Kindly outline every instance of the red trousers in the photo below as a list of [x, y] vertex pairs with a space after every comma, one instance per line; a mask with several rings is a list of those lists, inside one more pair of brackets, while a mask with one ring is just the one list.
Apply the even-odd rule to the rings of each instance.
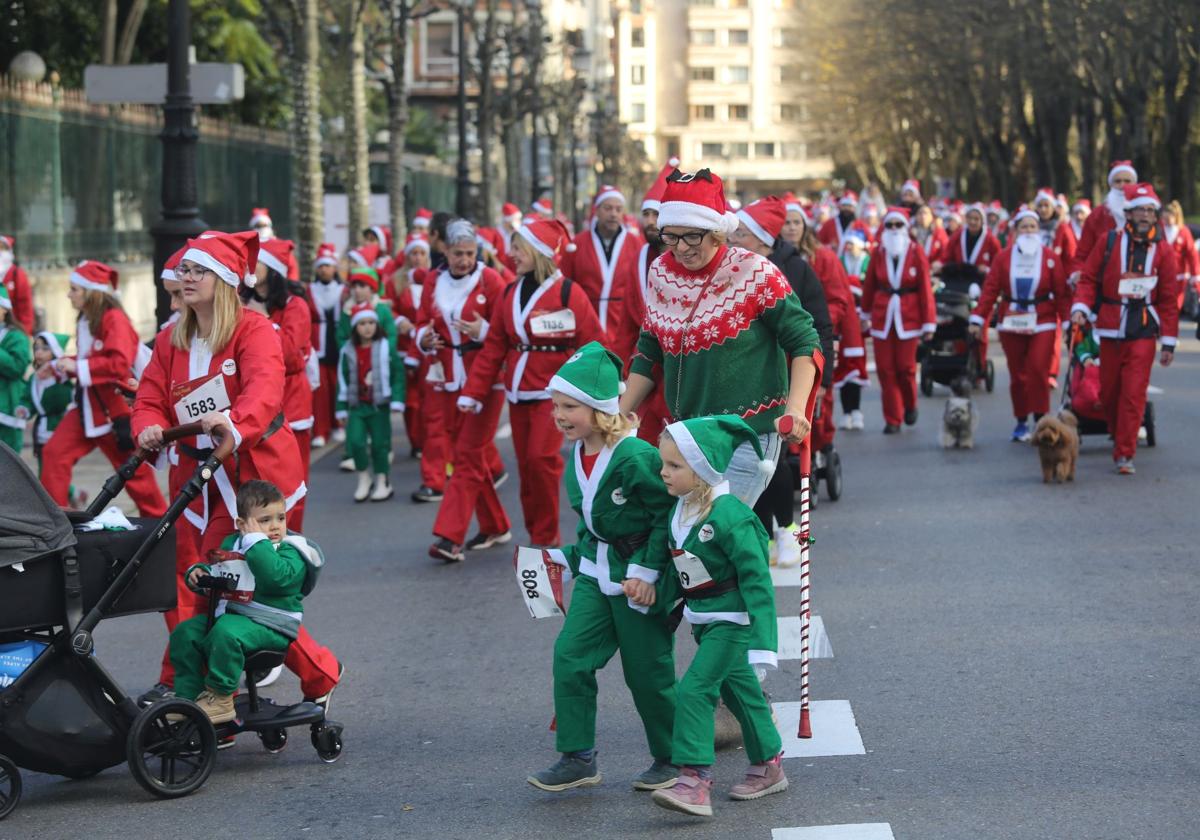
[[834, 388], [826, 389], [820, 403], [820, 411], [818, 416], [812, 418], [811, 446], [813, 450], [820, 451], [834, 442], [836, 430], [834, 422]]
[[337, 380], [337, 365], [319, 364], [320, 385], [313, 393], [314, 419], [312, 435], [328, 439], [333, 429], [341, 425], [335, 418], [334, 410], [338, 387]]
[[[424, 443], [420, 460], [421, 484], [440, 492], [445, 488], [449, 455], [449, 438], [447, 432], [448, 423], [444, 421], [443, 414], [445, 404], [444, 392], [422, 378], [419, 384], [421, 389], [421, 412], [424, 432]], [[457, 413], [454, 403], [450, 403], [451, 410]]]
[[1027, 335], [1001, 331], [999, 335], [1001, 346], [1005, 354], [1010, 375], [1010, 395], [1013, 408], [1013, 416], [1019, 420], [1025, 419], [1029, 414], [1046, 414], [1049, 410], [1049, 392], [1048, 379], [1052, 355], [1056, 346], [1054, 331], [1039, 332]]
[[433, 528], [434, 535], [463, 545], [473, 515], [478, 517], [480, 532], [488, 534], [503, 534], [511, 529], [510, 521], [493, 485], [499, 456], [494, 443], [495, 436], [505, 397], [502, 391], [492, 389], [479, 415], [459, 411], [456, 406], [458, 392], [437, 392], [434, 397], [442, 403], [442, 415], [453, 450], [452, 458], [453, 468]]
[[917, 403], [916, 357], [919, 338], [901, 339], [892, 334], [883, 339], [874, 338], [873, 342], [877, 373], [880, 382], [883, 413], [886, 424], [899, 425], [903, 422], [904, 411], [916, 408]]
[[1100, 343], [1100, 399], [1107, 413], [1109, 430], [1114, 440], [1113, 459], [1133, 458], [1136, 452], [1139, 427], [1143, 419], [1151, 370], [1156, 353], [1156, 340], [1147, 338], [1132, 340], [1103, 339]]
[[[59, 506], [67, 506], [73, 469], [77, 462], [98, 447], [115, 469], [124, 463], [132, 453], [120, 451], [114, 434], [110, 433], [94, 438], [86, 437], [78, 408], [72, 408], [64, 416], [43, 449], [41, 481], [49, 494]], [[159, 518], [166, 512], [167, 505], [157, 485], [152, 468], [149, 464], [142, 464], [125, 488], [136, 505], [141, 516]]]
[[563, 436], [553, 420], [551, 400], [546, 399], [509, 405], [509, 413], [520, 481], [520, 497], [525, 525], [533, 545], [554, 546], [559, 545], [559, 486], [563, 473], [564, 465], [561, 453]]
[[422, 391], [417, 369], [409, 366], [406, 370], [406, 394], [404, 420], [406, 432], [409, 442], [410, 448], [414, 450], [423, 450], [424, 445], [425, 431], [424, 417], [422, 413]]
[[1058, 321], [1056, 327], [1053, 345], [1051, 352], [1047, 381], [1048, 383], [1049, 377], [1053, 377], [1057, 380], [1061, 370], [1062, 342], [1062, 322]]

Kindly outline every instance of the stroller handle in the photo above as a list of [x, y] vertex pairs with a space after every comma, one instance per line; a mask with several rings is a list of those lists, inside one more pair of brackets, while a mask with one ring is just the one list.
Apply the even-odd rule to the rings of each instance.
[[[164, 445], [186, 438], [198, 436], [204, 434], [201, 422], [194, 422], [164, 429], [162, 433]], [[234, 448], [235, 440], [223, 427], [214, 427], [212, 436], [220, 442], [212, 454], [218, 461], [222, 462], [229, 457]], [[136, 454], [141, 460], [145, 460], [153, 454], [154, 450], [139, 447]]]

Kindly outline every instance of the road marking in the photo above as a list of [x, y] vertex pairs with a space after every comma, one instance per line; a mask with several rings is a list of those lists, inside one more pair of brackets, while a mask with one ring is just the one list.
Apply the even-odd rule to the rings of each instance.
[[801, 739], [796, 737], [800, 715], [800, 702], [773, 702], [772, 706], [778, 719], [778, 728], [783, 740], [785, 759], [796, 758], [849, 755], [862, 755], [866, 752], [848, 700], [829, 700], [810, 702], [810, 715], [813, 738]]
[[801, 586], [801, 564], [797, 563], [796, 565], [786, 567], [774, 566], [770, 567], [772, 582], [775, 587]]
[[777, 828], [772, 830], [772, 840], [896, 840], [889, 823], [866, 823], [862, 824], [847, 824], [805, 827]]
[[[778, 660], [797, 660], [801, 658], [801, 620], [799, 616], [787, 616], [778, 618]], [[810, 626], [810, 659], [830, 659], [834, 656], [830, 642], [825, 630], [821, 617], [813, 615]]]

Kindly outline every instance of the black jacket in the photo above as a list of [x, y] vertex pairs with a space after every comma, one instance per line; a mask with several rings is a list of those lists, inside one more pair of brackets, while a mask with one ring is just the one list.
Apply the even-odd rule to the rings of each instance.
[[818, 333], [825, 364], [820, 384], [827, 389], [832, 386], [835, 363], [834, 352], [834, 333], [823, 286], [810, 265], [792, 244], [778, 240], [769, 258], [785, 275], [805, 310], [811, 315], [815, 329]]

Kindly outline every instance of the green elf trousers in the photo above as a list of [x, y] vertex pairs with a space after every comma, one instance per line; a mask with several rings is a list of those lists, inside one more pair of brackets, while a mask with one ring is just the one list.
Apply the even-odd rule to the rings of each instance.
[[583, 575], [576, 579], [564, 625], [555, 643], [553, 668], [557, 750], [565, 754], [594, 748], [597, 699], [596, 671], [603, 668], [619, 648], [624, 676], [642, 721], [651, 755], [657, 760], [669, 760], [675, 703], [674, 682], [673, 635], [668, 632], [662, 615], [645, 615], [629, 607], [626, 596], [604, 596], [593, 578]]
[[287, 637], [242, 615], [226, 613], [215, 619], [211, 631], [207, 631], [208, 617], [200, 615], [179, 623], [170, 635], [169, 648], [170, 658], [175, 671], [175, 695], [193, 701], [206, 686], [217, 694], [227, 695], [236, 692], [244, 669], [246, 655], [260, 650], [285, 651], [291, 641]]
[[388, 475], [390, 471], [389, 459], [392, 439], [391, 414], [389, 406], [360, 405], [349, 406], [346, 430], [346, 441], [347, 452], [354, 462], [355, 469], [360, 472], [366, 470], [369, 463], [374, 473]]
[[24, 428], [15, 428], [4, 425], [0, 425], [0, 441], [7, 445], [19, 454], [23, 444]]
[[749, 626], [723, 622], [693, 626], [693, 634], [699, 645], [696, 655], [677, 687], [676, 711], [671, 754], [675, 764], [707, 767], [714, 763], [714, 715], [719, 695], [737, 720], [742, 732], [747, 756], [752, 765], [764, 762], [781, 752], [782, 743], [761, 687], [748, 660]]

